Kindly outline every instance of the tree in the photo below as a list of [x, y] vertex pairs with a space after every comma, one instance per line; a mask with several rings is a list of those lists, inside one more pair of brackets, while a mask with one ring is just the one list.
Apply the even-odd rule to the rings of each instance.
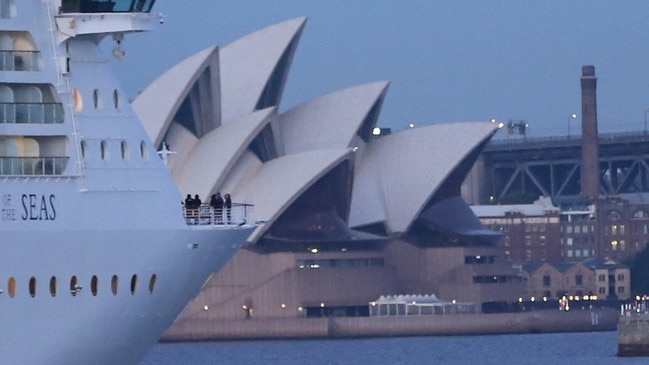
[[642, 295], [649, 294], [649, 245], [646, 244], [643, 250], [633, 257], [624, 262], [630, 267], [631, 277], [631, 292], [635, 295]]

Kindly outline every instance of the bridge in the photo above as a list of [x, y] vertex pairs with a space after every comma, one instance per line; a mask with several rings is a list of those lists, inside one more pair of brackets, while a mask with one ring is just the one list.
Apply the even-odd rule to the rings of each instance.
[[[525, 138], [493, 140], [486, 146], [481, 157], [480, 168], [476, 170], [480, 184], [479, 201], [473, 203], [486, 204], [494, 200], [503, 202], [517, 198], [536, 198], [541, 195], [552, 197], [555, 203], [572, 201], [580, 195], [580, 189], [582, 156], [581, 152], [582, 144], [582, 136], [565, 136], [561, 137]], [[646, 131], [599, 135], [599, 187], [601, 195], [615, 195], [623, 193], [649, 192], [649, 135]]]

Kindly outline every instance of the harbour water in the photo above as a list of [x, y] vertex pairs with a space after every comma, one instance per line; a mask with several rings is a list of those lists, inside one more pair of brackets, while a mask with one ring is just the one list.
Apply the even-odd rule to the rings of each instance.
[[607, 332], [472, 336], [448, 336], [314, 340], [257, 341], [188, 343], [168, 343], [158, 344], [143, 361], [141, 365], [162, 365], [189, 364], [196, 365], [229, 364], [235, 365], [276, 364], [290, 365], [319, 364], [333, 365], [350, 364], [469, 364], [530, 365], [566, 364], [611, 365], [622, 364], [626, 365], [647, 364], [648, 358], [617, 358], [617, 331]]

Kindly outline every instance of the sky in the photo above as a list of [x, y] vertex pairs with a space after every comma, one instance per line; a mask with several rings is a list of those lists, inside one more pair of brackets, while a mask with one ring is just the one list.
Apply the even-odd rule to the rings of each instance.
[[391, 82], [377, 125], [396, 131], [406, 129], [409, 123], [419, 126], [441, 123], [497, 119], [506, 123], [523, 121], [529, 125], [528, 137], [577, 135], [581, 131], [581, 111], [580, 81], [582, 65], [593, 65], [598, 79], [597, 96], [599, 130], [604, 133], [640, 132], [646, 129], [649, 106], [649, 0], [555, 0], [533, 1], [498, 0], [301, 0], [199, 0], [183, 1], [157, 0], [154, 11], [165, 14], [164, 23], [151, 32], [127, 36], [124, 45], [127, 57], [113, 65], [125, 91], [132, 98], [163, 72], [192, 54], [213, 45], [224, 46], [250, 33], [295, 17], [307, 16], [308, 20], [295, 55], [280, 107], [281, 112], [320, 96], [348, 87], [386, 79]]

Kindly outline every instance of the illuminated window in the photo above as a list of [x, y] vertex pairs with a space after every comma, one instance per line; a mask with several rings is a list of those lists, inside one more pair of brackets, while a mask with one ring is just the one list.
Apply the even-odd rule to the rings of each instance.
[[78, 89], [74, 89], [73, 92], [73, 102], [74, 108], [76, 112], [81, 112], [83, 109], [83, 98], [81, 93]]
[[8, 289], [9, 295], [12, 299], [15, 295], [16, 281], [14, 277], [10, 277], [8, 281]]
[[616, 240], [612, 240], [614, 241], [611, 241], [610, 245], [612, 250], [615, 251], [616, 251], [618, 246], [618, 241]]

